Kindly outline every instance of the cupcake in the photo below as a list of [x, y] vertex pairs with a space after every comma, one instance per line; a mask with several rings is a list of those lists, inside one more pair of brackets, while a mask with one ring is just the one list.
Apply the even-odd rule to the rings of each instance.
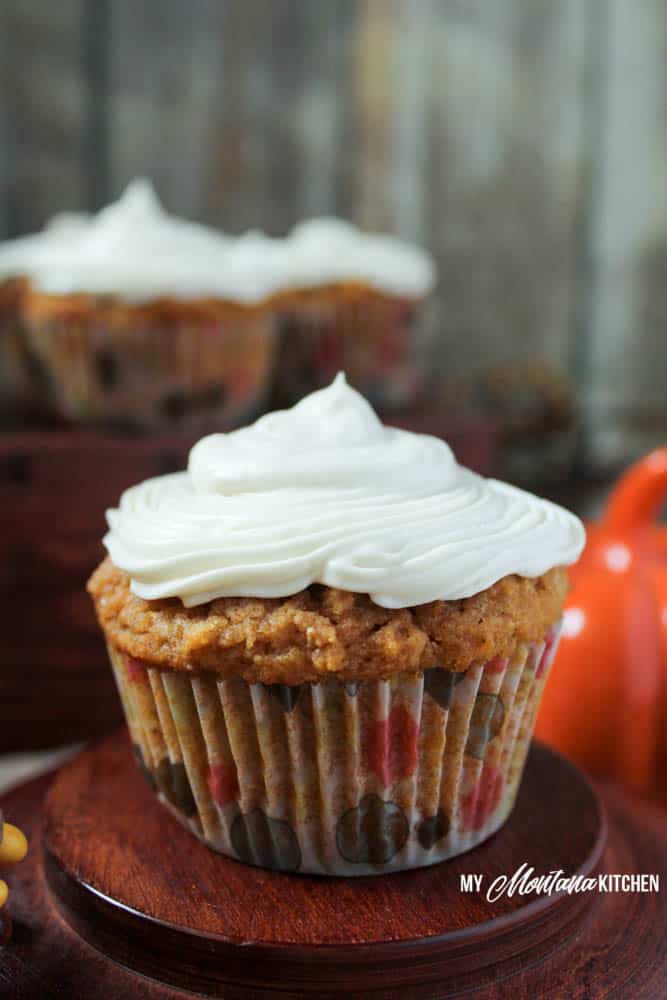
[[35, 415], [44, 410], [44, 387], [27, 354], [21, 324], [21, 305], [32, 271], [50, 260], [57, 259], [58, 254], [69, 247], [82, 234], [88, 218], [82, 214], [64, 213], [51, 220], [41, 232], [0, 243], [0, 414], [6, 418], [17, 419], [26, 415]]
[[290, 279], [285, 288], [278, 290], [273, 299], [280, 328], [280, 358], [277, 382], [277, 399], [283, 404], [292, 404], [309, 390], [327, 385], [340, 369], [344, 369], [353, 385], [382, 410], [396, 409], [417, 401], [424, 389], [429, 366], [433, 328], [424, 307], [436, 281], [434, 259], [424, 251], [388, 236], [368, 234], [339, 219], [312, 219], [297, 226], [286, 240]]
[[274, 323], [270, 313], [257, 303], [261, 294], [251, 273], [236, 274], [228, 253], [232, 240], [210, 229], [166, 215], [147, 181], [133, 181], [120, 200], [92, 218], [78, 243], [36, 268], [21, 305], [28, 346], [34, 361], [49, 375], [55, 408], [69, 420], [152, 428], [233, 425], [259, 412], [272, 374]]
[[88, 582], [108, 648], [139, 766], [158, 797], [190, 830], [214, 849], [241, 861], [277, 870], [347, 876], [380, 873], [434, 864], [479, 844], [502, 825], [512, 809], [528, 749], [537, 708], [556, 646], [568, 581], [565, 566], [577, 560], [585, 541], [582, 523], [567, 511], [511, 486], [481, 477], [459, 466], [442, 440], [384, 427], [368, 403], [339, 375], [332, 385], [239, 431], [205, 437], [191, 450], [187, 471], [153, 479], [128, 490], [108, 516], [107, 557]]

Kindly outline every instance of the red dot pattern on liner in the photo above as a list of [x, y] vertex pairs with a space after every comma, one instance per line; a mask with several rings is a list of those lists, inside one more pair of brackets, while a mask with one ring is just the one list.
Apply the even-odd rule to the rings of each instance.
[[500, 803], [503, 787], [503, 778], [498, 768], [487, 763], [481, 771], [478, 781], [474, 788], [462, 798], [461, 806], [462, 831], [477, 831], [483, 828]]
[[495, 657], [495, 658], [487, 662], [484, 668], [485, 675], [493, 675], [501, 673], [507, 668], [508, 662], [508, 658]]
[[362, 734], [362, 765], [364, 769], [375, 774], [384, 786], [389, 786], [394, 781], [409, 778], [415, 771], [418, 759], [418, 723], [402, 704], [393, 709], [387, 719], [377, 721], [368, 726]]
[[213, 765], [210, 769], [208, 783], [212, 798], [218, 806], [224, 806], [235, 800], [239, 794], [239, 790], [237, 776], [235, 769], [224, 765]]
[[545, 647], [541, 658], [535, 672], [536, 679], [540, 679], [544, 676], [550, 664], [551, 656], [557, 637], [557, 631], [552, 627], [548, 632], [545, 639]]
[[147, 673], [145, 668], [140, 661], [126, 654], [125, 661], [126, 669], [129, 681], [132, 683], [140, 683], [147, 680]]

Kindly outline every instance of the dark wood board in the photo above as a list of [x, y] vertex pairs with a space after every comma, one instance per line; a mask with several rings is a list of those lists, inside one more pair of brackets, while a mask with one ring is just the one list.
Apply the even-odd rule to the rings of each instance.
[[[507, 826], [487, 844], [455, 860], [430, 869], [376, 878], [337, 880], [288, 876], [247, 867], [207, 851], [154, 802], [133, 765], [125, 739], [118, 736], [65, 767], [52, 785], [44, 818], [40, 804], [50, 780], [37, 779], [0, 799], [7, 818], [25, 826], [32, 842], [29, 858], [11, 874], [14, 938], [0, 960], [0, 994], [27, 1000], [67, 996], [69, 1000], [120, 996], [135, 1000], [183, 997], [176, 986], [163, 986], [119, 966], [83, 940], [72, 926], [124, 964], [227, 998], [298, 997], [434, 998], [461, 995], [483, 998], [596, 1000], [603, 997], [662, 1000], [667, 993], [665, 942], [667, 902], [664, 894], [594, 894], [550, 902], [506, 898], [490, 909], [484, 898], [457, 891], [460, 872], [511, 873], [522, 854], [540, 873], [554, 868], [654, 873], [667, 878], [667, 823], [663, 815], [609, 787], [601, 790], [610, 822], [606, 849], [596, 861], [602, 827], [595, 796], [575, 769], [542, 747], [533, 747], [517, 807]], [[40, 844], [44, 824], [48, 880], [57, 893], [57, 904], [46, 885]]]

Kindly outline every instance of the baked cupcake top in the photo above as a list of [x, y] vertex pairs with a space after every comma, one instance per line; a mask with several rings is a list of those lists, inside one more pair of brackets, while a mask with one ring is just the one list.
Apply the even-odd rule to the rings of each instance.
[[391, 237], [367, 234], [338, 219], [316, 219], [303, 223], [282, 239], [252, 231], [237, 237], [166, 214], [148, 181], [135, 179], [118, 201], [89, 218], [73, 240], [56, 255], [30, 254], [31, 246], [26, 247], [33, 283], [38, 292], [59, 296], [83, 295], [110, 296], [132, 304], [162, 299], [217, 299], [256, 306], [277, 294], [345, 282], [366, 285], [386, 294], [418, 299], [430, 291], [435, 281], [434, 261], [428, 253]]
[[478, 475], [460, 466], [443, 440], [383, 426], [366, 400], [339, 375], [328, 388], [312, 393], [290, 410], [271, 413], [245, 429], [205, 437], [191, 450], [187, 471], [151, 479], [124, 492], [118, 508], [107, 512], [109, 531], [104, 541], [114, 565], [132, 578], [132, 592], [144, 599], [179, 598], [185, 606], [194, 606], [224, 597], [287, 597], [315, 583], [370, 596], [375, 604], [390, 609], [465, 598], [483, 591], [508, 574], [535, 577], [577, 560], [585, 541], [581, 521], [561, 507], [512, 486]]
[[568, 588], [567, 570], [559, 566], [534, 579], [510, 575], [473, 597], [452, 601], [436, 601], [410, 608], [383, 609], [366, 595], [315, 585], [286, 598], [222, 598], [186, 609], [179, 599], [147, 601], [131, 593], [129, 577], [106, 558], [90, 579], [88, 588], [95, 601], [97, 615], [108, 641], [123, 653], [154, 667], [187, 672], [213, 672], [220, 676], [239, 676], [250, 682], [298, 684], [332, 676], [341, 681], [363, 680], [444, 667], [450, 671], [464, 671], [473, 663], [514, 655], [519, 644], [543, 640], [550, 626], [558, 620]]

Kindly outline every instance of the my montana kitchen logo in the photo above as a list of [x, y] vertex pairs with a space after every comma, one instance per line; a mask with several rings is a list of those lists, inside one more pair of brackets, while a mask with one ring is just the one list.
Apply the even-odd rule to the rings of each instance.
[[488, 902], [495, 902], [503, 896], [569, 894], [584, 892], [656, 893], [660, 891], [660, 876], [656, 874], [638, 874], [604, 873], [592, 876], [567, 876], [562, 869], [554, 870], [542, 875], [536, 875], [533, 867], [524, 862], [512, 875], [500, 875], [490, 879], [482, 874], [460, 874], [460, 891], [468, 893], [485, 893]]

